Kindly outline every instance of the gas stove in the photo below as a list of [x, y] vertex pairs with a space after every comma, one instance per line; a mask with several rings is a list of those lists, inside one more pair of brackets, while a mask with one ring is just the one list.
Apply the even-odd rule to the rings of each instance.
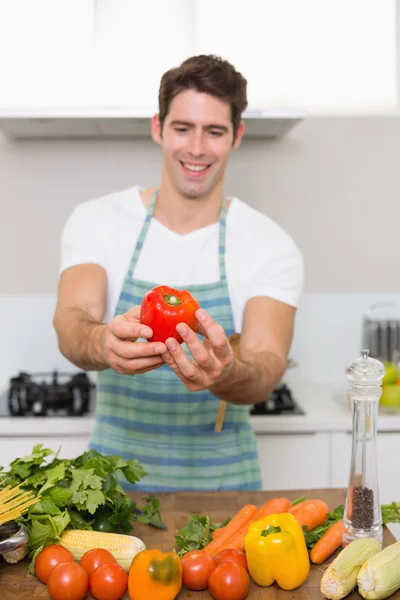
[[295, 400], [294, 400], [292, 392], [287, 384], [283, 383], [277, 387], [267, 399], [263, 402], [253, 405], [250, 411], [251, 416], [278, 415], [304, 415], [305, 413]]
[[17, 376], [10, 378], [8, 393], [8, 411], [11, 416], [80, 416], [86, 414], [92, 410], [93, 396], [95, 386], [84, 371], [75, 374], [59, 372], [55, 370], [49, 373], [30, 373], [20, 372]]

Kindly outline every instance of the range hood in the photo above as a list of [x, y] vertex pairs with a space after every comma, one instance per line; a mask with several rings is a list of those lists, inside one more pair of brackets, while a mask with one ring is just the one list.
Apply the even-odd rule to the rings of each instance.
[[[19, 139], [52, 139], [113, 138], [148, 138], [150, 134], [150, 119], [158, 110], [145, 109], [101, 108], [77, 109], [54, 109], [10, 110], [0, 109], [0, 131], [12, 138]], [[245, 138], [260, 139], [277, 139], [282, 137], [305, 118], [305, 114], [301, 112], [290, 112], [254, 110], [243, 113], [246, 129]]]

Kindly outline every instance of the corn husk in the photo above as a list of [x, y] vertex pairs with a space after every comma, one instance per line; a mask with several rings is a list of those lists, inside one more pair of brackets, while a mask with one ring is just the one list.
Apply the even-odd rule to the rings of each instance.
[[358, 590], [361, 596], [368, 600], [380, 600], [388, 597], [400, 588], [400, 542], [396, 542], [367, 560], [362, 566], [357, 577]]
[[324, 597], [334, 600], [340, 600], [353, 591], [357, 583], [357, 576], [361, 567], [368, 559], [381, 551], [381, 546], [379, 542], [372, 538], [357, 538], [345, 547], [328, 567], [321, 578], [320, 591]]

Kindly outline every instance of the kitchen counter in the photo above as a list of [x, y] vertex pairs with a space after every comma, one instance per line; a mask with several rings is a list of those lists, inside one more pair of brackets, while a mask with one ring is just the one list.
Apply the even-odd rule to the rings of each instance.
[[[209, 515], [217, 522], [235, 514], [245, 503], [252, 503], [259, 506], [271, 498], [284, 495], [291, 499], [305, 496], [324, 499], [328, 504], [331, 510], [345, 501], [345, 491], [340, 489], [320, 490], [300, 490], [264, 492], [165, 493], [157, 495], [161, 502], [161, 514], [169, 531], [159, 530], [148, 526], [139, 524], [135, 527], [134, 534], [142, 539], [148, 548], [158, 548], [164, 551], [171, 551], [174, 546], [174, 534], [184, 526], [190, 513]], [[49, 598], [45, 585], [27, 573], [27, 560], [15, 565], [7, 565], [3, 562], [0, 563], [0, 589], [6, 593], [6, 598], [17, 598], [21, 600], [30, 600], [35, 597]], [[247, 600], [272, 600], [278, 598], [282, 600], [302, 599], [321, 600], [320, 580], [324, 565], [312, 565], [310, 574], [305, 584], [296, 590], [288, 591], [282, 590], [275, 584], [267, 588], [261, 588], [251, 582]], [[183, 588], [176, 600], [208, 600], [212, 598], [207, 591], [193, 592]], [[387, 546], [396, 540], [385, 527], [383, 545]], [[361, 596], [356, 591], [346, 597], [350, 600], [360, 600]], [[138, 501], [144, 495], [141, 493], [130, 493], [132, 497]], [[400, 591], [390, 596], [394, 600], [400, 600]], [[327, 564], [332, 561], [333, 556], [326, 560]], [[88, 593], [88, 599], [93, 597]], [[127, 593], [124, 598], [128, 599]]]
[[[293, 397], [306, 414], [302, 415], [289, 414], [285, 415], [253, 416], [250, 419], [253, 429], [257, 433], [324, 432], [342, 432], [351, 431], [351, 413], [347, 404], [347, 389], [335, 389], [332, 385], [293, 381], [288, 383], [293, 392]], [[80, 417], [17, 417], [1, 416], [0, 421], [0, 436], [12, 437], [17, 436], [36, 436], [40, 435], [53, 436], [61, 435], [74, 436], [89, 436], [94, 423], [94, 414]], [[378, 431], [400, 431], [400, 411], [394, 414], [387, 414], [381, 410], [378, 419]]]

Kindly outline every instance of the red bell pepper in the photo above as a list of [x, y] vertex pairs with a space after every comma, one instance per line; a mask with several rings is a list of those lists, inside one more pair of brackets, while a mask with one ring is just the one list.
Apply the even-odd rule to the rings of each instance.
[[193, 297], [191, 293], [185, 290], [178, 290], [165, 286], [157, 286], [149, 291], [144, 297], [141, 306], [141, 312], [140, 319], [141, 323], [150, 327], [153, 331], [153, 336], [147, 340], [153, 342], [158, 341], [165, 342], [167, 338], [172, 337], [180, 344], [184, 341], [176, 330], [176, 324], [184, 322], [195, 332], [198, 323], [194, 313], [201, 307], [198, 301]]

